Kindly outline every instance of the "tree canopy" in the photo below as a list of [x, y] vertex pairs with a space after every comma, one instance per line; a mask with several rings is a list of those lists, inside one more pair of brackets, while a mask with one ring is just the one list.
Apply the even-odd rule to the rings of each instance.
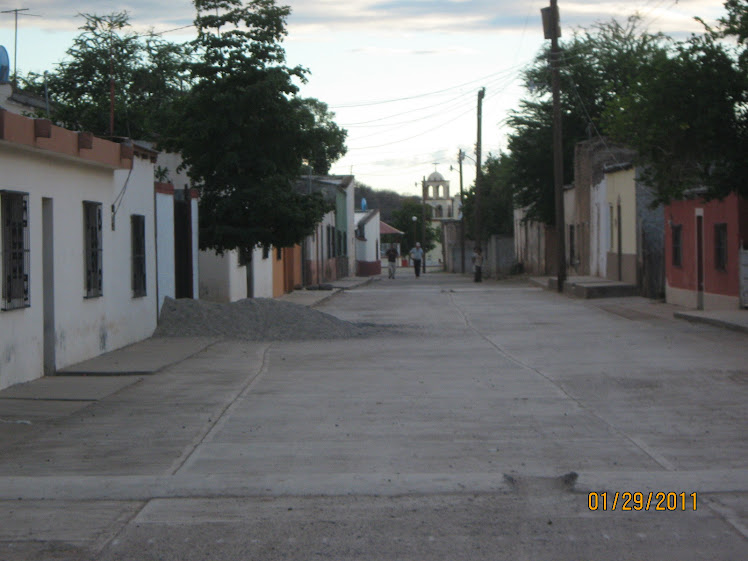
[[[574, 148], [576, 143], [600, 132], [603, 113], [613, 99], [626, 94], [637, 81], [643, 70], [664, 48], [665, 38], [660, 34], [651, 34], [640, 29], [639, 17], [631, 16], [624, 24], [615, 20], [599, 23], [591, 28], [576, 33], [567, 41], [562, 43], [563, 52], [561, 62], [561, 101], [562, 111], [564, 183], [572, 183]], [[507, 180], [513, 185], [515, 205], [527, 209], [527, 218], [550, 224], [555, 223], [553, 183], [551, 75], [549, 60], [551, 50], [546, 47], [537, 56], [534, 63], [524, 72], [524, 79], [529, 95], [521, 100], [518, 109], [511, 112], [507, 121], [512, 131], [508, 136], [509, 162], [505, 163]]]
[[324, 103], [299, 96], [299, 84], [305, 81], [307, 71], [303, 68], [286, 66], [282, 42], [290, 9], [275, 5], [274, 0], [252, 0], [245, 5], [239, 0], [195, 0], [197, 37], [191, 46], [195, 54], [187, 67], [193, 87], [175, 102], [175, 121], [162, 145], [181, 153], [190, 176], [201, 194], [200, 227], [200, 246], [221, 252], [233, 249], [250, 249], [258, 245], [282, 247], [297, 243], [312, 231], [328, 208], [321, 195], [296, 193], [293, 185], [304, 163], [311, 165], [315, 173], [326, 173], [331, 163], [345, 153], [345, 131], [338, 128]]
[[[564, 183], [572, 182], [574, 148], [577, 142], [596, 135], [635, 149], [643, 173], [641, 177], [654, 189], [657, 202], [683, 197], [691, 188], [699, 187], [709, 197], [720, 197], [734, 191], [748, 196], [748, 161], [745, 157], [748, 146], [748, 4], [743, 0], [728, 0], [724, 2], [726, 13], [714, 29], [705, 24], [705, 31], [679, 43], [664, 35], [642, 30], [638, 16], [631, 16], [624, 24], [613, 20], [576, 33], [568, 41], [562, 41], [561, 77]], [[527, 219], [553, 224], [555, 220], [553, 186], [551, 78], [548, 48], [544, 48], [523, 75], [528, 93], [506, 120], [509, 126], [506, 180], [514, 187], [514, 205], [527, 209]]]
[[[171, 118], [171, 103], [189, 87], [188, 77], [183, 68], [190, 51], [189, 46], [171, 43], [153, 34], [140, 36], [131, 31], [128, 12], [118, 12], [102, 16], [83, 13], [84, 22], [67, 53], [67, 57], [47, 77], [49, 95], [54, 104], [53, 120], [68, 128], [92, 132], [100, 136], [128, 137], [145, 140], [155, 140], [164, 126]], [[39, 94], [44, 94], [44, 76], [32, 73], [25, 78], [24, 87]], [[111, 89], [114, 93], [114, 130], [110, 132]]]
[[[432, 217], [433, 209], [430, 205], [423, 205], [418, 197], [403, 200], [401, 207], [392, 213], [392, 223], [391, 225], [404, 233], [401, 240], [403, 250], [408, 250], [415, 246], [415, 242], [420, 242], [425, 253], [431, 250], [436, 246], [435, 242], [439, 240], [441, 232], [430, 226], [428, 221], [426, 225], [426, 239], [422, 241], [423, 223], [422, 219], [425, 206], [426, 218], [428, 219]], [[413, 216], [417, 218], [413, 222]]]
[[[608, 134], [635, 149], [644, 168], [643, 179], [654, 188], [659, 201], [666, 201], [680, 198], [691, 189], [703, 190], [706, 197], [723, 197], [733, 191], [748, 195], [748, 99], [748, 55], [746, 51], [746, 26], [748, 7], [745, 2], [729, 1], [724, 4], [729, 14], [720, 20], [720, 27], [714, 30], [707, 26], [704, 35], [696, 35], [659, 54], [642, 69], [641, 79], [625, 94], [608, 103], [604, 114], [603, 127]], [[737, 37], [737, 46], [719, 40], [731, 36]]]
[[[490, 153], [482, 167], [480, 202], [482, 211], [481, 216], [481, 240], [485, 240], [492, 235], [511, 235], [513, 231], [513, 194], [511, 174], [514, 161], [506, 153], [501, 153], [497, 156]], [[476, 194], [474, 184], [465, 195], [463, 209], [465, 219], [467, 236], [473, 240], [477, 239], [475, 229], [475, 210]]]

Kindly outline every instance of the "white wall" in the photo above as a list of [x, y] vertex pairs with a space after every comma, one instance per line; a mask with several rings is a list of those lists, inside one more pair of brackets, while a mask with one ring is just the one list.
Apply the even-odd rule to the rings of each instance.
[[246, 266], [239, 266], [238, 251], [227, 251], [221, 256], [210, 250], [199, 252], [199, 298], [217, 302], [233, 302], [247, 297]]
[[352, 180], [350, 184], [346, 189], [347, 223], [347, 238], [348, 260], [348, 271], [351, 276], [355, 275], [356, 269], [356, 247], [355, 224], [355, 208], [354, 183]]
[[273, 298], [273, 259], [274, 251], [272, 248], [267, 258], [263, 259], [263, 252], [261, 247], [254, 249], [252, 257], [253, 291], [252, 296], [256, 298]]
[[199, 251], [199, 228], [198, 205], [198, 199], [191, 199], [191, 221], [192, 243], [192, 266], [193, 280], [192, 284], [193, 290], [193, 299], [199, 299], [199, 263], [197, 258]]
[[156, 193], [157, 231], [158, 257], [158, 289], [159, 295], [158, 310], [162, 308], [165, 297], [175, 298], [175, 286], [174, 219], [174, 206], [173, 195], [162, 193]]
[[607, 202], [607, 191], [606, 180], [604, 179], [598, 184], [591, 187], [590, 194], [591, 199], [590, 210], [590, 240], [591, 244], [590, 251], [590, 275], [606, 278], [607, 254], [610, 245], [610, 217], [609, 206]]
[[[137, 159], [116, 216], [116, 229], [112, 231], [112, 203], [123, 186], [128, 171], [113, 172], [108, 168], [43, 152], [0, 145], [0, 188], [29, 193], [30, 263], [30, 308], [0, 312], [0, 387], [34, 379], [43, 375], [43, 321], [42, 198], [51, 198], [53, 207], [55, 355], [55, 366], [59, 369], [150, 336], [156, 326], [156, 280], [154, 226], [153, 171], [151, 162]], [[102, 203], [103, 219], [102, 243], [103, 249], [103, 297], [84, 299], [84, 265], [83, 200]], [[131, 244], [130, 217], [132, 213], [145, 215], [147, 261], [146, 266], [147, 296], [133, 299], [131, 287]]]

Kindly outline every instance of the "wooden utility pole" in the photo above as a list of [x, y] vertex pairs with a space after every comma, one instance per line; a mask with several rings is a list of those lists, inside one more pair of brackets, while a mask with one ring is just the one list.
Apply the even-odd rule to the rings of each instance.
[[422, 245], [423, 253], [422, 268], [422, 273], [426, 274], [426, 255], [427, 251], [426, 246], [426, 207], [427, 191], [426, 178], [424, 177], [422, 181]]
[[562, 121], [561, 117], [560, 96], [560, 80], [559, 69], [561, 52], [558, 44], [558, 40], [561, 34], [557, 0], [550, 0], [550, 8], [541, 9], [544, 27], [544, 34], [546, 39], [551, 39], [552, 94], [553, 104], [553, 157], [556, 231], [557, 237], [557, 290], [562, 293], [566, 280], [565, 220], [563, 184]]
[[463, 184], [463, 168], [462, 163], [465, 156], [464, 152], [460, 149], [458, 153], [460, 187], [460, 210], [461, 218], [460, 231], [461, 253], [461, 273], [465, 274], [465, 220], [464, 207]]
[[482, 105], [485, 94], [485, 89], [483, 86], [478, 93], [477, 118], [477, 132], [476, 155], [476, 175], [475, 198], [475, 237], [476, 247], [481, 248], [481, 206], [482, 170], [481, 165], [482, 143]]

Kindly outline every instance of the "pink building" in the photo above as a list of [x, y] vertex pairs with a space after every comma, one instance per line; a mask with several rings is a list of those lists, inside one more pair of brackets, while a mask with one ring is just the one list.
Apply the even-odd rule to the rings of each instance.
[[[748, 253], [748, 201], [733, 193], [722, 200], [707, 201], [702, 198], [675, 201], [665, 207], [666, 235], [666, 298], [668, 302], [696, 309], [734, 309], [741, 306], [741, 292], [746, 293], [745, 267], [741, 273], [741, 261]], [[742, 306], [747, 306], [748, 302], [743, 297]]]

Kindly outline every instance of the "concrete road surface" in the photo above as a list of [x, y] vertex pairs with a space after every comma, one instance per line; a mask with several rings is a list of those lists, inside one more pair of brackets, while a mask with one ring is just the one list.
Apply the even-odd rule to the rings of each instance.
[[0, 400], [0, 560], [182, 561], [213, 560], [618, 560], [739, 560], [748, 552], [748, 343], [747, 335], [684, 322], [633, 304], [573, 300], [516, 281], [473, 283], [466, 277], [428, 273], [419, 279], [401, 270], [396, 280], [384, 279], [337, 295], [317, 308], [347, 320], [390, 326], [375, 337], [365, 339], [263, 343], [222, 341], [152, 376], [129, 377], [101, 399]]

